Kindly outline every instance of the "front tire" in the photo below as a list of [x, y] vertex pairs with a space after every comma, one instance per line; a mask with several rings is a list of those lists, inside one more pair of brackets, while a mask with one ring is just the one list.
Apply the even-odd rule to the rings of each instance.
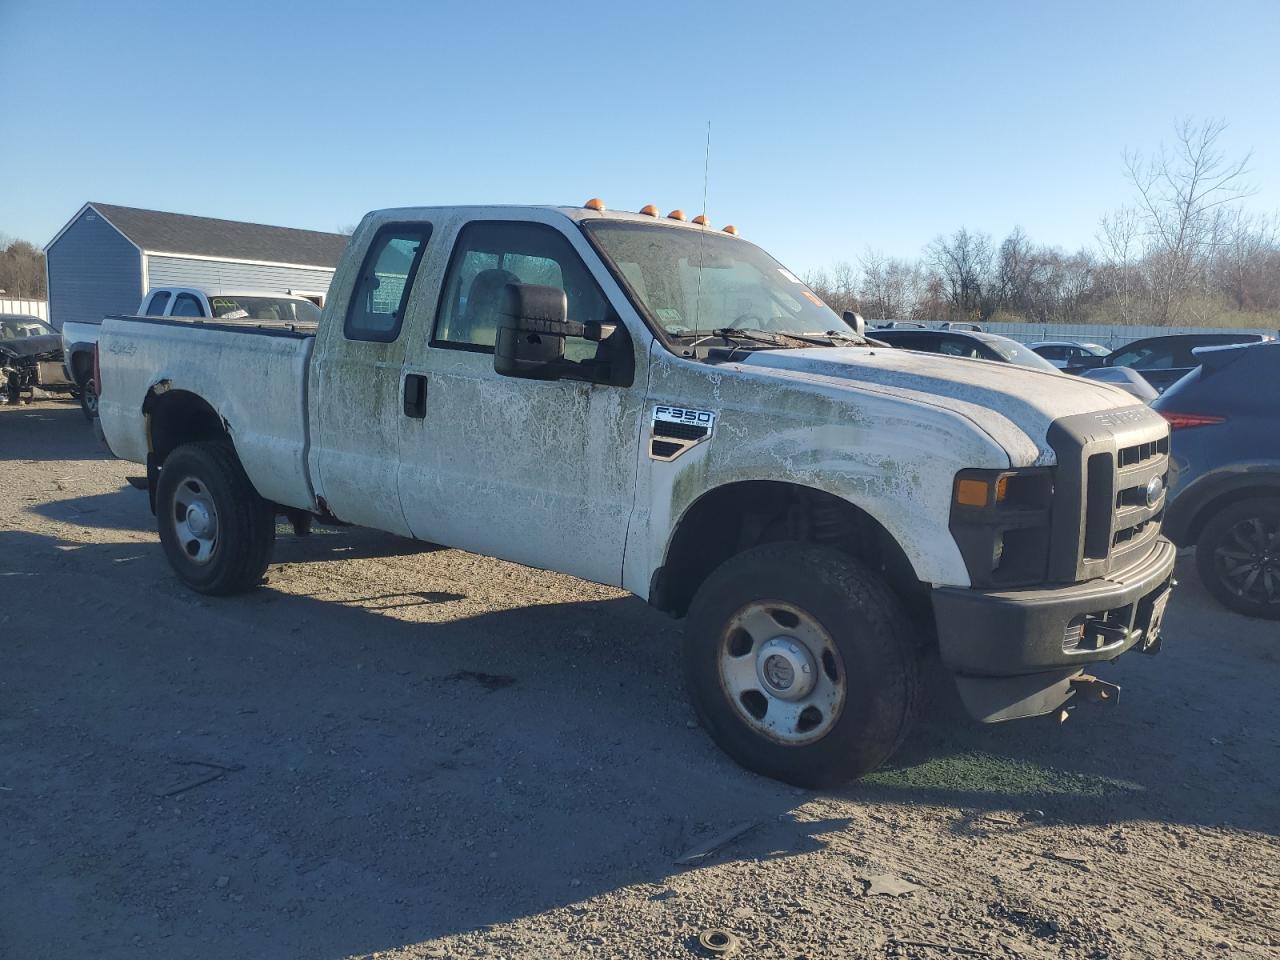
[[718, 745], [743, 766], [758, 773], [804, 787], [824, 787], [857, 778], [875, 769], [897, 749], [915, 717], [918, 681], [918, 656], [905, 611], [882, 578], [845, 554], [828, 547], [788, 542], [756, 547], [731, 558], [715, 570], [699, 590], [690, 609], [685, 649], [686, 676], [692, 701], [702, 723]]
[[1280, 619], [1280, 497], [1255, 497], [1230, 505], [1211, 517], [1202, 529], [1196, 548], [1197, 569], [1206, 588], [1224, 606], [1247, 616], [1269, 619]]
[[273, 508], [254, 489], [230, 445], [219, 442], [197, 442], [178, 447], [166, 457], [157, 482], [156, 512], [161, 542], [170, 565], [186, 584], [201, 593], [223, 595], [245, 591], [260, 583], [269, 563], [275, 532]]

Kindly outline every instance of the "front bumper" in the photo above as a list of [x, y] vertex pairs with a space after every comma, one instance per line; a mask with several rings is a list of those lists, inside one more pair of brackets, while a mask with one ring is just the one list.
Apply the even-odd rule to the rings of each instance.
[[1133, 647], [1152, 654], [1159, 646], [1159, 623], [1171, 584], [1177, 548], [1162, 536], [1142, 560], [1125, 570], [1106, 577], [1057, 588], [990, 591], [944, 587], [935, 589], [932, 596], [942, 662], [955, 676], [965, 705], [977, 718], [988, 722], [1051, 712], [1071, 696], [1071, 682], [1088, 664], [1112, 660]]

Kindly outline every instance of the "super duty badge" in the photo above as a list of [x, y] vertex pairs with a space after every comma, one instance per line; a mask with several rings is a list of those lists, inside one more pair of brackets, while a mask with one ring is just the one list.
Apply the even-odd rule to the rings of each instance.
[[714, 412], [670, 405], [655, 405], [651, 428], [650, 455], [652, 459], [665, 462], [673, 460], [694, 446], [709, 438], [714, 428], [715, 416]]

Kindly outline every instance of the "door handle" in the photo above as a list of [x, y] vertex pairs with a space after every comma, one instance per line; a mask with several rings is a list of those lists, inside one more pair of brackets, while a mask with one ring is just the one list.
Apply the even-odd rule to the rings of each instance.
[[426, 415], [427, 377], [421, 374], [407, 374], [404, 381], [403, 412], [406, 417], [418, 419], [424, 419]]

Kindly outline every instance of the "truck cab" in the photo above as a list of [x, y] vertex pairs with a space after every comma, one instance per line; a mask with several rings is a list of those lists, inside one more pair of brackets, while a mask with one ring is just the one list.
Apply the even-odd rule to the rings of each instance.
[[612, 212], [595, 200], [582, 207], [442, 207], [376, 211], [363, 219], [336, 274], [317, 329], [204, 321], [188, 328], [168, 317], [108, 317], [100, 346], [102, 430], [115, 454], [146, 464], [162, 545], [177, 574], [196, 590], [225, 594], [257, 585], [268, 563], [277, 514], [351, 522], [622, 587], [688, 623], [682, 657], [695, 706], [709, 735], [744, 766], [797, 784], [820, 785], [860, 775], [887, 759], [914, 717], [919, 658], [935, 647], [973, 714], [986, 722], [1054, 712], [1090, 681], [1084, 669], [1133, 649], [1156, 652], [1175, 552], [1159, 532], [1169, 440], [1165, 421], [1115, 388], [1015, 365], [894, 350], [869, 343], [792, 273], [734, 231], [656, 211]]

